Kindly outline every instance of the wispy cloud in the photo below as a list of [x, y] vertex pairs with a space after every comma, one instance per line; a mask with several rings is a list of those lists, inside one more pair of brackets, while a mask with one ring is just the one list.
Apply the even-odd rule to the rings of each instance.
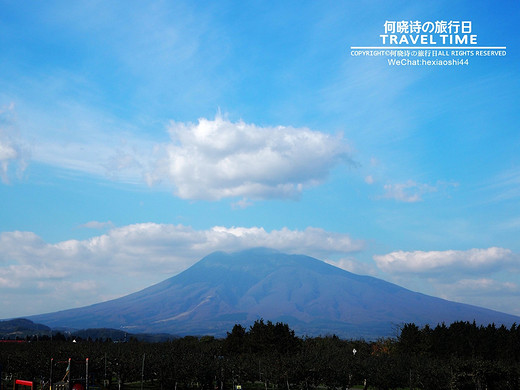
[[443, 282], [442, 280], [436, 280], [434, 286], [436, 291], [440, 297], [451, 300], [473, 304], [479, 306], [491, 308], [499, 311], [508, 312], [512, 314], [520, 315], [520, 307], [518, 307], [518, 303], [520, 295], [520, 286], [517, 280], [513, 281], [501, 281], [486, 277], [471, 279], [466, 278], [450, 283]]
[[[311, 129], [280, 126], [264, 127], [246, 123], [229, 121], [219, 114], [213, 119], [202, 118], [196, 123], [172, 122], [167, 129], [171, 137], [170, 141], [161, 142], [160, 137], [155, 141], [145, 137], [132, 125], [126, 124], [107, 114], [70, 103], [67, 110], [69, 117], [60, 119], [64, 123], [55, 123], [42, 120], [48, 128], [43, 135], [33, 135], [30, 145], [32, 161], [58, 168], [98, 177], [102, 179], [132, 184], [166, 187], [172, 189], [177, 196], [183, 199], [219, 200], [225, 198], [242, 198], [234, 204], [238, 207], [245, 207], [251, 204], [251, 200], [262, 199], [297, 199], [305, 189], [323, 183], [333, 168], [341, 164], [352, 165], [351, 151], [347, 140], [341, 135], [332, 135]], [[5, 166], [18, 157], [19, 153], [5, 138], [0, 138], [0, 160]], [[77, 128], [74, 133], [60, 132], [54, 129], [65, 126]]]
[[515, 167], [506, 170], [495, 176], [487, 185], [483, 187], [483, 191], [491, 192], [492, 196], [489, 198], [491, 202], [512, 201], [520, 198], [520, 167]]
[[101, 230], [102, 229], [111, 228], [115, 225], [110, 221], [105, 222], [95, 221], [90, 221], [86, 223], [79, 226], [82, 228], [95, 229]]
[[15, 112], [13, 103], [11, 103], [7, 106], [0, 106], [0, 178], [3, 183], [9, 183], [9, 176], [10, 166], [14, 165], [17, 166], [18, 174], [21, 174], [24, 170], [26, 166], [22, 144], [16, 129], [16, 125], [14, 120]]
[[509, 295], [520, 296], [520, 285], [513, 282], [503, 282], [488, 278], [480, 278], [478, 279], [464, 279], [460, 280], [455, 283], [447, 285], [443, 285], [443, 289], [445, 289], [445, 293], [448, 292], [452, 295], [463, 296], [488, 296], [493, 295], [498, 296]]
[[425, 194], [437, 191], [436, 187], [426, 184], [416, 182], [412, 180], [410, 180], [404, 183], [388, 184], [384, 185], [384, 189], [385, 193], [382, 197], [384, 198], [393, 199], [398, 201], [411, 203], [421, 201], [423, 200], [422, 197]]
[[465, 250], [426, 251], [397, 251], [382, 255], [373, 256], [376, 266], [382, 271], [387, 273], [393, 282], [413, 290], [418, 291], [453, 301], [475, 305], [513, 314], [520, 315], [520, 311], [517, 304], [520, 293], [520, 287], [518, 280], [520, 255], [509, 249], [497, 247], [491, 247], [482, 249], [476, 248]]
[[[420, 183], [413, 180], [409, 180], [403, 183], [384, 184], [384, 194], [379, 198], [392, 199], [401, 202], [412, 203], [424, 201], [424, 195], [438, 192], [441, 190], [445, 190], [449, 187], [457, 187], [459, 183], [450, 183], [439, 181], [434, 185], [424, 183]], [[365, 179], [368, 184], [372, 184], [374, 180], [373, 179], [369, 180]]]

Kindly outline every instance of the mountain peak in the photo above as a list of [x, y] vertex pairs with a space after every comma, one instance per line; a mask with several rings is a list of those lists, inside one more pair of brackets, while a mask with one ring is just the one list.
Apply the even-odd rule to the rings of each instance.
[[345, 337], [358, 337], [373, 338], [391, 335], [396, 324], [414, 322], [419, 325], [445, 323], [463, 320], [481, 323], [511, 324], [519, 321], [519, 317], [419, 294], [376, 278], [353, 274], [311, 257], [302, 255], [288, 254], [266, 248], [255, 248], [233, 253], [215, 252], [205, 257], [183, 272], [156, 285], [121, 298], [86, 307], [30, 317], [34, 320], [52, 326], [67, 326], [76, 328], [103, 327], [123, 328], [134, 332], [164, 332], [174, 334], [207, 334], [223, 336], [236, 324], [249, 325], [258, 319], [286, 322], [299, 334], [306, 335], [334, 334]]

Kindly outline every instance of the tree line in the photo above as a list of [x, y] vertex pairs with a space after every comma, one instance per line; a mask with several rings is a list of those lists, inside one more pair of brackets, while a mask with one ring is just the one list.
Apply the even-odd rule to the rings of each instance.
[[477, 390], [520, 389], [520, 327], [515, 324], [510, 327], [490, 325], [482, 326], [467, 322], [456, 322], [448, 326], [444, 324], [420, 327], [412, 323], [401, 326], [397, 336], [373, 341], [341, 339], [333, 335], [320, 337], [297, 337], [287, 324], [258, 320], [247, 329], [237, 323], [225, 338], [189, 336], [156, 343], [141, 342], [132, 337], [126, 342], [113, 342], [109, 339], [71, 339], [63, 336], [28, 338], [22, 342], [0, 342], [0, 363], [4, 388], [11, 388], [13, 379], [27, 379], [48, 385], [50, 378], [54, 384], [64, 376], [69, 358], [71, 359], [71, 378], [86, 377], [85, 361], [88, 357], [90, 389], [103, 388], [123, 389], [131, 383], [146, 382], [147, 388], [183, 390], [214, 390], [235, 389], [238, 384], [244, 389], [287, 390], [307, 390], [324, 389], [345, 390], [355, 387], [369, 389]]

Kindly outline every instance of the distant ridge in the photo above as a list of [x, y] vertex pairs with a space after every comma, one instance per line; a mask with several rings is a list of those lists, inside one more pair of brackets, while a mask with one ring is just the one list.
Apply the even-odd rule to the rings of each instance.
[[22, 340], [26, 338], [41, 337], [53, 337], [60, 333], [65, 337], [65, 335], [75, 338], [98, 340], [127, 341], [133, 338], [138, 340], [151, 342], [156, 341], [165, 341], [173, 338], [172, 334], [144, 334], [146, 333], [132, 334], [121, 330], [105, 328], [91, 329], [93, 328], [77, 330], [70, 328], [51, 329], [50, 327], [22, 318], [0, 321], [0, 341], [11, 340]]
[[0, 339], [14, 339], [18, 338], [22, 339], [27, 336], [40, 335], [51, 335], [51, 329], [47, 326], [40, 324], [35, 323], [29, 320], [22, 318], [17, 318], [12, 320], [0, 321]]
[[233, 253], [216, 252], [207, 256], [183, 272], [151, 287], [117, 299], [79, 308], [27, 317], [51, 327], [92, 328], [113, 328], [135, 333], [166, 333], [180, 335], [208, 335], [223, 336], [237, 323], [248, 326], [258, 319], [286, 322], [300, 335], [312, 336], [334, 334], [346, 338], [374, 338], [394, 335], [397, 326], [411, 321], [419, 325], [471, 321], [486, 325], [490, 323], [509, 325], [520, 322], [520, 317], [474, 306], [452, 302], [414, 292], [377, 278], [353, 274], [308, 256], [285, 254], [262, 247]]

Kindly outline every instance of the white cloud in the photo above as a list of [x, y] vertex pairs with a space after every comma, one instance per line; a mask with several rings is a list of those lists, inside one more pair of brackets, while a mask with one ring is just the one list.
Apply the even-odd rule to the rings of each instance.
[[[232, 251], [260, 246], [269, 247], [291, 253], [304, 253], [318, 257], [349, 253], [363, 249], [364, 242], [352, 239], [348, 234], [334, 233], [311, 227], [301, 231], [286, 229], [267, 231], [260, 227], [226, 227], [218, 226], [205, 230], [196, 230], [188, 226], [147, 223], [142, 223], [112, 229], [105, 234], [84, 240], [69, 240], [56, 243], [48, 243], [32, 232], [0, 232], [0, 288], [5, 299], [19, 304], [28, 298], [28, 292], [32, 290], [31, 299], [42, 303], [35, 310], [54, 310], [94, 303], [103, 299], [132, 292], [163, 280], [180, 272], [209, 253], [219, 250]], [[71, 290], [75, 294], [63, 294]]]
[[420, 183], [413, 180], [409, 180], [403, 183], [387, 184], [384, 185], [384, 194], [381, 198], [393, 199], [400, 202], [414, 203], [423, 201], [423, 195], [434, 193], [441, 191], [445, 191], [451, 187], [457, 187], [459, 183], [451, 182], [437, 181], [435, 185], [432, 185], [424, 183]]
[[83, 228], [93, 229], [97, 229], [99, 230], [109, 228], [111, 228], [115, 225], [110, 221], [105, 222], [95, 221], [90, 221], [82, 225], [79, 226]]
[[426, 184], [418, 183], [412, 180], [410, 180], [404, 183], [388, 184], [384, 185], [384, 189], [385, 193], [383, 196], [385, 198], [393, 199], [398, 201], [411, 203], [421, 201], [424, 194], [433, 192], [438, 191], [436, 187]]
[[203, 199], [216, 200], [227, 197], [243, 197], [255, 199], [278, 198], [293, 198], [299, 196], [303, 189], [323, 182], [333, 167], [341, 163], [350, 162], [350, 151], [343, 136], [333, 136], [305, 128], [279, 127], [262, 127], [242, 122], [233, 123], [217, 115], [214, 120], [200, 119], [197, 124], [172, 123], [169, 130], [173, 141], [167, 147], [168, 157], [166, 161], [168, 173], [176, 188], [176, 194], [183, 199]]
[[228, 243], [228, 250], [233, 250], [234, 245], [239, 244], [240, 248], [255, 247], [268, 247], [292, 253], [303, 253], [320, 257], [329, 255], [335, 253], [348, 253], [362, 250], [365, 244], [359, 240], [354, 240], [347, 234], [328, 232], [320, 228], [309, 227], [302, 231], [298, 230], [292, 230], [285, 228], [278, 230], [267, 232], [262, 228], [253, 228], [235, 227], [231, 228], [219, 227], [213, 227], [211, 236], [215, 235], [219, 237], [219, 241], [223, 243]]
[[232, 206], [235, 209], [244, 209], [253, 205], [254, 203], [247, 199], [248, 198], [243, 198], [238, 201], [233, 203]]
[[365, 182], [366, 183], [370, 185], [374, 183], [375, 181], [372, 175], [367, 175], [369, 176], [366, 176], [364, 180]]
[[3, 183], [9, 183], [9, 167], [13, 164], [17, 165], [19, 175], [23, 172], [26, 166], [22, 151], [22, 147], [15, 130], [14, 115], [14, 104], [12, 103], [7, 106], [0, 107], [0, 178]]
[[302, 231], [285, 228], [268, 232], [258, 227], [225, 227], [217, 226], [207, 230], [196, 230], [188, 226], [150, 223], [143, 223], [111, 229], [108, 233], [84, 240], [69, 240], [53, 244], [47, 243], [33, 232], [5, 232], [0, 234], [0, 258], [1, 272], [5, 274], [18, 275], [18, 270], [33, 270], [24, 274], [29, 278], [62, 277], [70, 274], [62, 270], [79, 267], [86, 272], [96, 272], [99, 266], [108, 267], [112, 270], [125, 274], [140, 272], [150, 275], [159, 272], [167, 276], [177, 273], [207, 254], [218, 250], [231, 251], [254, 247], [268, 247], [294, 253], [322, 254], [349, 253], [363, 249], [364, 242], [352, 239], [348, 234], [328, 232], [322, 229], [309, 227]]
[[438, 275], [442, 275], [442, 277], [449, 277], [458, 272], [477, 274], [487, 272], [493, 272], [513, 266], [518, 256], [514, 254], [511, 250], [497, 247], [492, 247], [485, 249], [471, 249], [464, 251], [457, 250], [437, 251], [414, 251], [410, 252], [398, 251], [383, 255], [375, 255], [373, 257], [378, 267], [382, 270], [389, 273], [396, 274], [403, 273], [424, 275], [431, 277]]

